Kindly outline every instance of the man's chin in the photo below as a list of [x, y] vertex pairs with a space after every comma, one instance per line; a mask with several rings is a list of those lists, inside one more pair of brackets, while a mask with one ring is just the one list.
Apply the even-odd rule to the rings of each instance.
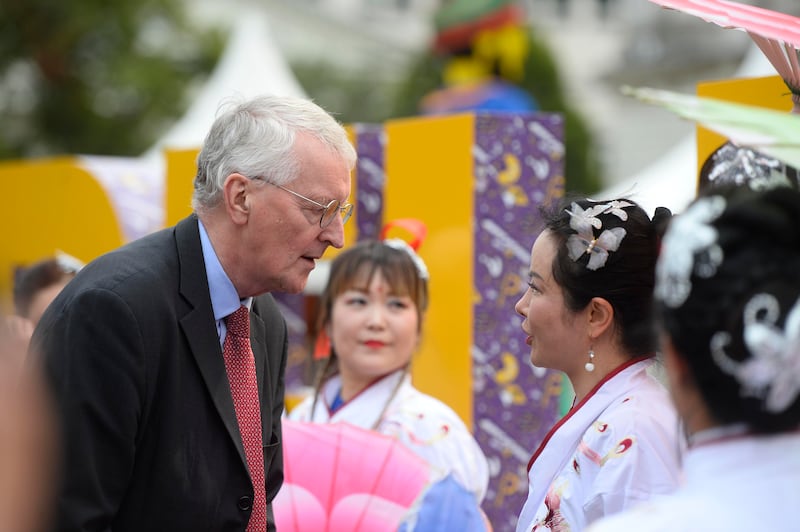
[[303, 292], [306, 286], [308, 279], [308, 275], [297, 277], [292, 277], [287, 279], [283, 279], [281, 283], [280, 291], [289, 294], [298, 294]]

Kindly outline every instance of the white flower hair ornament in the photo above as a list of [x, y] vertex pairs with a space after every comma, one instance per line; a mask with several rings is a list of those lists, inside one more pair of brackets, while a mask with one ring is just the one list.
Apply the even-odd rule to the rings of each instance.
[[685, 212], [673, 218], [662, 241], [660, 256], [656, 268], [656, 279], [655, 294], [667, 307], [678, 308], [687, 300], [692, 288], [690, 279], [693, 272], [703, 278], [712, 277], [723, 260], [723, 252], [717, 243], [718, 232], [709, 224], [720, 216], [726, 207], [726, 199], [720, 196], [712, 196], [696, 200]]
[[429, 273], [426, 265], [422, 259], [410, 245], [404, 240], [398, 238], [384, 239], [382, 243], [387, 246], [399, 250], [404, 251], [409, 254], [417, 269], [420, 277], [425, 280], [429, 280]]
[[586, 253], [589, 257], [587, 269], [594, 271], [602, 267], [606, 264], [610, 252], [617, 251], [627, 231], [620, 226], [602, 231], [599, 236], [594, 237], [594, 229], [602, 229], [602, 221], [597, 217], [602, 214], [611, 214], [626, 222], [628, 216], [623, 208], [633, 206], [633, 204], [625, 201], [613, 201], [606, 204], [594, 205], [584, 210], [577, 203], [573, 202], [570, 209], [565, 211], [570, 215], [570, 227], [577, 232], [569, 236], [566, 243], [568, 254], [573, 261], [577, 261]]
[[751, 357], [745, 361], [739, 362], [729, 357], [725, 350], [731, 340], [729, 332], [717, 331], [712, 337], [710, 343], [711, 355], [716, 364], [726, 373], [733, 376], [742, 386], [741, 395], [747, 397], [756, 397], [764, 401], [764, 408], [771, 413], [780, 413], [793, 404], [800, 393], [800, 299], [796, 302], [787, 316], [783, 330], [776, 325], [780, 315], [779, 303], [774, 295], [764, 293], [753, 296], [745, 307], [743, 338]]
[[[420, 278], [427, 280], [429, 279], [429, 273], [427, 267], [422, 259], [416, 251], [425, 239], [427, 235], [427, 226], [420, 220], [413, 218], [399, 218], [386, 223], [383, 227], [380, 233], [380, 238], [383, 244], [393, 248], [407, 252], [412, 259], [417, 268]], [[401, 230], [403, 234], [411, 237], [410, 241], [395, 237], [388, 238], [389, 233], [396, 229]]]
[[605, 205], [603, 210], [600, 212], [601, 214], [605, 213], [612, 214], [616, 216], [623, 221], [627, 221], [628, 217], [627, 213], [623, 209], [627, 207], [635, 206], [631, 203], [623, 200], [614, 200]]

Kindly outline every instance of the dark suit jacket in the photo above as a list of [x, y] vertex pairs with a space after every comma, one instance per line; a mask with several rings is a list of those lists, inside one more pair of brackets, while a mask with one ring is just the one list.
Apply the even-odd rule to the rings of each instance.
[[[254, 491], [248, 471], [213, 315], [195, 215], [174, 226], [139, 240], [94, 260], [62, 291], [43, 317], [34, 334], [33, 351], [43, 355], [47, 376], [55, 397], [63, 429], [63, 481], [58, 498], [55, 529], [62, 531], [244, 531], [250, 515]], [[251, 342], [255, 357], [260, 395], [268, 501], [273, 499], [283, 481], [280, 421], [284, 397], [283, 378], [287, 353], [286, 325], [271, 295], [256, 297], [251, 314]], [[269, 530], [275, 530], [271, 511]]]

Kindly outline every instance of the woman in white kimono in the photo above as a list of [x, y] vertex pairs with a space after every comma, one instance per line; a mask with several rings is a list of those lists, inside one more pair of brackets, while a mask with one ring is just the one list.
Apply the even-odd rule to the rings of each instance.
[[528, 497], [518, 519], [517, 531], [579, 532], [595, 520], [629, 508], [657, 494], [674, 491], [678, 482], [680, 444], [678, 419], [665, 388], [650, 374], [655, 362], [656, 339], [652, 328], [652, 294], [660, 231], [671, 214], [665, 209], [657, 209], [654, 221], [637, 205], [628, 199], [605, 202], [583, 200], [563, 203], [551, 211], [543, 211], [544, 228], [532, 247], [529, 286], [515, 308], [521, 316], [532, 365], [563, 371], [576, 393], [572, 408], [549, 432], [531, 458], [528, 468]]
[[339, 254], [332, 263], [328, 283], [321, 297], [318, 322], [320, 333], [330, 340], [330, 353], [313, 395], [290, 411], [290, 419], [323, 423], [346, 422], [394, 437], [432, 465], [435, 479], [451, 474], [481, 502], [485, 496], [489, 481], [488, 463], [476, 440], [456, 413], [441, 401], [414, 388], [409, 371], [412, 356], [418, 345], [425, 311], [428, 303], [427, 270], [420, 257], [403, 240], [387, 240], [382, 242], [360, 243]]
[[790, 531], [800, 526], [800, 291], [800, 193], [787, 187], [758, 193], [743, 187], [737, 190], [712, 190], [696, 201], [669, 225], [657, 271], [657, 292], [666, 370], [674, 403], [684, 421], [690, 444], [683, 465], [685, 482], [675, 494], [648, 503], [638, 509], [597, 524], [592, 532], [712, 531]]

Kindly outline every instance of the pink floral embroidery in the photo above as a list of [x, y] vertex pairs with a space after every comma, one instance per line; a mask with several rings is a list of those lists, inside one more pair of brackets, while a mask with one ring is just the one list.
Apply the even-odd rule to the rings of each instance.
[[624, 438], [617, 443], [615, 447], [604, 456], [602, 456], [591, 448], [583, 441], [581, 441], [578, 447], [578, 451], [588, 458], [592, 462], [602, 467], [607, 462], [611, 459], [620, 457], [631, 449], [635, 443], [635, 438], [630, 436]]
[[531, 531], [552, 532], [570, 532], [571, 529], [568, 522], [565, 519], [560, 509], [562, 487], [556, 488], [551, 487], [545, 498], [545, 505], [548, 510], [547, 515], [539, 522], [532, 527]]

